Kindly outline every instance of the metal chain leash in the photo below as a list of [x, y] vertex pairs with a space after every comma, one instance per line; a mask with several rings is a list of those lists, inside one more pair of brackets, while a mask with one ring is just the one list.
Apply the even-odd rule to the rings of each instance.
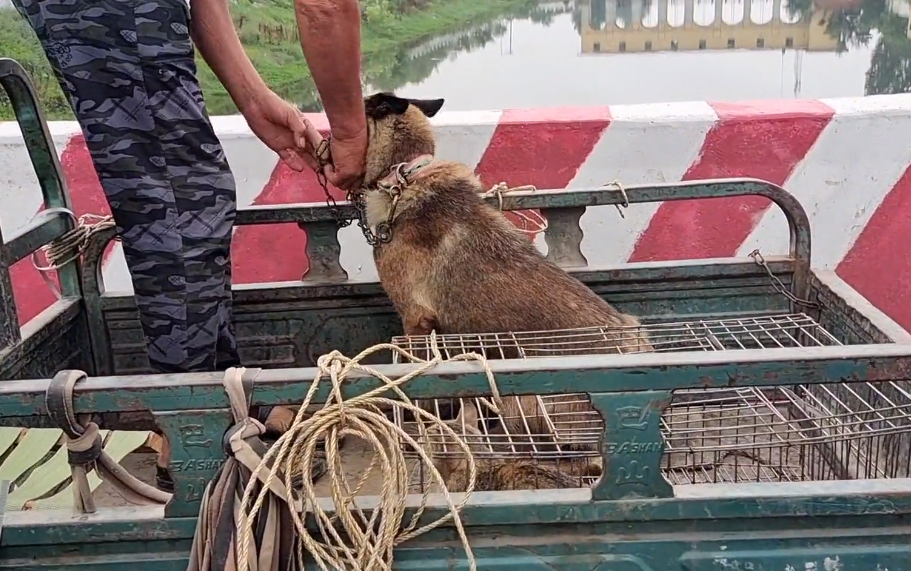
[[806, 300], [799, 298], [792, 293], [777, 276], [774, 275], [761, 254], [759, 249], [755, 249], [748, 255], [753, 259], [755, 263], [766, 271], [775, 290], [796, 305], [805, 307], [809, 309], [820, 309], [820, 305], [813, 301]]
[[[326, 199], [326, 203], [332, 212], [339, 229], [349, 226], [353, 220], [345, 218], [338, 207], [337, 202], [328, 189], [328, 183], [324, 168], [331, 163], [330, 147], [331, 135], [321, 141], [316, 150], [316, 155], [319, 167], [316, 173], [317, 180], [324, 192]], [[357, 224], [369, 246], [375, 246], [379, 243], [387, 242], [388, 240], [379, 240], [370, 229], [366, 219], [365, 189], [361, 188], [357, 190], [347, 191], [346, 196], [347, 201], [355, 208], [357, 215]]]
[[331, 163], [330, 150], [330, 139], [326, 138], [321, 141], [316, 150], [316, 156], [319, 168], [316, 172], [317, 180], [324, 192], [326, 203], [332, 213], [339, 228], [347, 227], [352, 221], [345, 218], [338, 207], [336, 200], [329, 191], [327, 178], [325, 172], [325, 167]]

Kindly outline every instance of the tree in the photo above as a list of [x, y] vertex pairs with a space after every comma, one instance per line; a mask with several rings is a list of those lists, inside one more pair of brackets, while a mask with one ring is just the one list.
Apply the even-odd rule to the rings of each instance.
[[907, 20], [890, 13], [885, 15], [879, 27], [881, 35], [875, 46], [871, 59], [871, 65], [866, 74], [865, 87], [865, 95], [911, 93], [911, 40], [906, 36]]
[[575, 30], [577, 34], [581, 34], [582, 30], [582, 13], [581, 6], [582, 2], [580, 1], [575, 3], [573, 7], [572, 14], [573, 25]]

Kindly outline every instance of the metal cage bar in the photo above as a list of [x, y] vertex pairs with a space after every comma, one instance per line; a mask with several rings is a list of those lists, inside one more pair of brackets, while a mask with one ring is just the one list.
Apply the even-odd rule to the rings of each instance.
[[[666, 445], [661, 466], [666, 479], [674, 484], [808, 481], [905, 477], [911, 470], [911, 460], [890, 457], [884, 442], [911, 433], [911, 392], [903, 390], [896, 381], [853, 383], [679, 390], [662, 415], [660, 429]], [[677, 321], [622, 328], [582, 328], [573, 330], [436, 336], [437, 346], [445, 358], [472, 351], [482, 353], [491, 359], [521, 359], [624, 351], [624, 330], [634, 337], [647, 332], [655, 352], [719, 352], [735, 350], [841, 347], [847, 344], [803, 313], [709, 320]], [[469, 442], [477, 459], [528, 459], [549, 464], [599, 458], [598, 442], [605, 425], [595, 410], [584, 405], [587, 395], [550, 395], [503, 398], [503, 413], [496, 413], [480, 398], [432, 399], [415, 403], [441, 418], [457, 419], [449, 425]], [[458, 458], [464, 453], [439, 432], [428, 432], [417, 421], [398, 412], [393, 418], [402, 429], [427, 445], [435, 458]], [[421, 359], [430, 358], [430, 340], [428, 336], [394, 337], [392, 343]], [[478, 426], [467, 427], [458, 422], [458, 411], [467, 405], [480, 412]], [[414, 484], [420, 488], [420, 473]]]

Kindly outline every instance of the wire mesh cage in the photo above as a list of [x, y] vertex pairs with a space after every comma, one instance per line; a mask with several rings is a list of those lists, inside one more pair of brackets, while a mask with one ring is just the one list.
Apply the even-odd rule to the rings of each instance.
[[672, 483], [816, 481], [822, 480], [903, 477], [910, 473], [909, 454], [898, 451], [899, 441], [907, 441], [911, 427], [906, 420], [911, 412], [911, 395], [895, 382], [854, 384], [802, 385], [790, 387], [729, 389], [679, 392], [662, 417], [662, 430], [666, 444], [664, 463], [665, 474]]
[[[750, 349], [840, 345], [841, 343], [806, 314], [792, 314], [748, 317], [733, 319], [663, 322], [631, 327], [592, 327], [566, 330], [511, 333], [495, 333], [437, 336], [437, 345], [444, 358], [471, 351], [480, 352], [491, 358], [524, 358], [591, 354], [596, 353], [629, 353], [650, 351], [636, 342], [646, 335], [653, 352], [684, 351], [716, 351], [728, 349]], [[397, 336], [391, 342], [421, 359], [431, 358], [429, 336]]]
[[[672, 484], [766, 482], [902, 477], [911, 475], [911, 391], [901, 382], [882, 382], [723, 389], [678, 390], [662, 417], [661, 427], [665, 442], [663, 473]], [[804, 313], [684, 322], [653, 323], [638, 327], [611, 329], [591, 328], [564, 331], [437, 336], [437, 346], [445, 358], [471, 351], [484, 353], [488, 358], [519, 358], [629, 352], [630, 340], [646, 335], [654, 351], [721, 351], [735, 349], [790, 348], [844, 344]], [[442, 419], [471, 444], [472, 455], [485, 465], [534, 461], [550, 467], [568, 463], [571, 475], [583, 474], [575, 487], [592, 483], [599, 474], [590, 467], [601, 461], [597, 446], [604, 423], [584, 394], [504, 397], [501, 413], [495, 415], [484, 399], [439, 399], [416, 404]], [[400, 415], [395, 419], [403, 429], [420, 437], [443, 462], [456, 462], [464, 452], [438, 433], [424, 433], [414, 420]], [[396, 337], [391, 342], [421, 358], [430, 358], [429, 337]], [[467, 406], [473, 412], [470, 424], [458, 413]]]

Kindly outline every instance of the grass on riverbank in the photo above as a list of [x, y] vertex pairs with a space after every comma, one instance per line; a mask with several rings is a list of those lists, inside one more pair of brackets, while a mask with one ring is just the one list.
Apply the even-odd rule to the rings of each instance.
[[[395, 63], [397, 51], [431, 37], [477, 22], [494, 19], [517, 10], [527, 9], [537, 4], [537, 0], [432, 0], [421, 11], [399, 14], [368, 4], [362, 29], [363, 73], [368, 80]], [[239, 34], [252, 61], [271, 89], [309, 110], [317, 108], [317, 96], [299, 46], [293, 11], [293, 0], [232, 0], [231, 9]], [[20, 62], [31, 74], [49, 120], [72, 119], [71, 112], [32, 31], [15, 10], [1, 10], [0, 18], [0, 56], [10, 57]], [[202, 60], [198, 59], [200, 80], [210, 114], [215, 115], [236, 113], [236, 109], [222, 86]], [[12, 110], [0, 95], [0, 120], [13, 119]]]

